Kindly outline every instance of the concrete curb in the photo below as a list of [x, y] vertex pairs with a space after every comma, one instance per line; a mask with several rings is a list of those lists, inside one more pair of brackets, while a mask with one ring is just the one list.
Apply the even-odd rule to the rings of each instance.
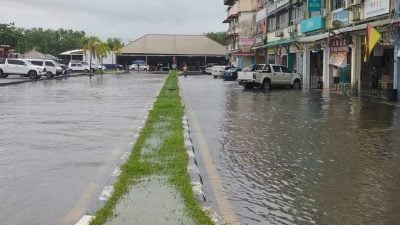
[[191, 136], [190, 125], [189, 121], [186, 115], [185, 105], [183, 101], [182, 93], [180, 88], [181, 103], [184, 109], [184, 114], [182, 119], [182, 123], [184, 131], [184, 142], [187, 154], [188, 154], [188, 171], [191, 181], [192, 189], [198, 200], [202, 205], [202, 209], [211, 219], [215, 225], [225, 225], [227, 224], [223, 219], [214, 209], [205, 205], [207, 199], [203, 191], [203, 179], [201, 175], [199, 170], [198, 163], [195, 156], [195, 150]]

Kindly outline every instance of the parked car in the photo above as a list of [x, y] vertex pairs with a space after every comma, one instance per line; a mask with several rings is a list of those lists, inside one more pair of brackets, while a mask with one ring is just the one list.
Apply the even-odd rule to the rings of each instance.
[[226, 69], [227, 70], [231, 68], [230, 66], [214, 66], [212, 70], [212, 71], [211, 75], [215, 78], [222, 77]]
[[2, 78], [6, 78], [10, 75], [19, 75], [23, 77], [28, 77], [31, 79], [38, 79], [42, 76], [46, 75], [48, 73], [47, 72], [46, 68], [42, 66], [38, 66], [34, 65], [27, 60], [23, 59], [13, 58], [8, 58], [6, 59], [1, 61], [0, 64], [0, 77]]
[[239, 68], [233, 67], [225, 71], [222, 77], [225, 80], [229, 80], [234, 81], [236, 80], [238, 76], [238, 72], [241, 71], [241, 68]]
[[213, 66], [219, 65], [216, 63], [208, 63], [203, 69], [202, 67], [203, 74], [206, 74], [211, 75]]
[[295, 71], [291, 71], [286, 67], [281, 65], [275, 64], [267, 64], [263, 66], [262, 71], [256, 71], [253, 76], [254, 85], [259, 86], [266, 90], [270, 90], [271, 86], [289, 86], [294, 89], [301, 89], [302, 82], [302, 78], [301, 74], [300, 74]]
[[28, 61], [34, 65], [41, 66], [45, 67], [47, 71], [47, 75], [46, 73], [47, 78], [49, 78], [60, 75], [63, 73], [63, 69], [56, 61], [52, 60], [34, 59], [27, 59]]
[[146, 64], [133, 64], [129, 66], [129, 70], [136, 71], [149, 71], [149, 66]]
[[102, 67], [103, 65], [106, 69], [110, 70], [111, 69], [115, 69], [113, 70], [117, 69], [122, 70], [124, 69], [123, 65], [117, 64], [102, 64]]

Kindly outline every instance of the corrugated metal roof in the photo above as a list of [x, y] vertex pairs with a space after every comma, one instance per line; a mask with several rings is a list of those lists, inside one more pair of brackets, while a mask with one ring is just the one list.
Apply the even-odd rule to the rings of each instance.
[[122, 52], [124, 54], [138, 54], [181, 55], [226, 55], [226, 47], [218, 43], [204, 35], [180, 35], [158, 34], [148, 34], [138, 39], [123, 47]]

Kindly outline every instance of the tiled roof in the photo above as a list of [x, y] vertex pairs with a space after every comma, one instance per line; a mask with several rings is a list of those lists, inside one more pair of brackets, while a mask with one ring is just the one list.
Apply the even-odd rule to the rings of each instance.
[[179, 55], [226, 55], [226, 48], [222, 45], [218, 43], [204, 35], [181, 35], [159, 34], [147, 34], [140, 38], [123, 47], [122, 52], [124, 54], [138, 54]]

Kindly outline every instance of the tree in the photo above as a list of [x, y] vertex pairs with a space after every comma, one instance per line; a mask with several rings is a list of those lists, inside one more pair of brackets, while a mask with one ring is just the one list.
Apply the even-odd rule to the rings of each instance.
[[[107, 39], [107, 44], [109, 48], [109, 50], [113, 52], [114, 54], [115, 55], [116, 55], [121, 52], [122, 48], [124, 45], [121, 39], [119, 38], [111, 38]], [[114, 63], [113, 59], [115, 58], [112, 58], [112, 64], [114, 64]]]
[[227, 44], [228, 36], [226, 32], [208, 32], [210, 33], [206, 33], [206, 36], [215, 41], [221, 44], [222, 45], [226, 46]]
[[84, 52], [89, 51], [90, 57], [89, 68], [91, 73], [92, 69], [91, 66], [92, 62], [92, 58], [93, 56], [96, 57], [96, 51], [99, 47], [100, 44], [101, 46], [101, 40], [97, 37], [93, 36], [89, 36], [91, 37], [83, 38], [82, 43], [83, 41], [83, 45], [82, 50], [83, 48]]

